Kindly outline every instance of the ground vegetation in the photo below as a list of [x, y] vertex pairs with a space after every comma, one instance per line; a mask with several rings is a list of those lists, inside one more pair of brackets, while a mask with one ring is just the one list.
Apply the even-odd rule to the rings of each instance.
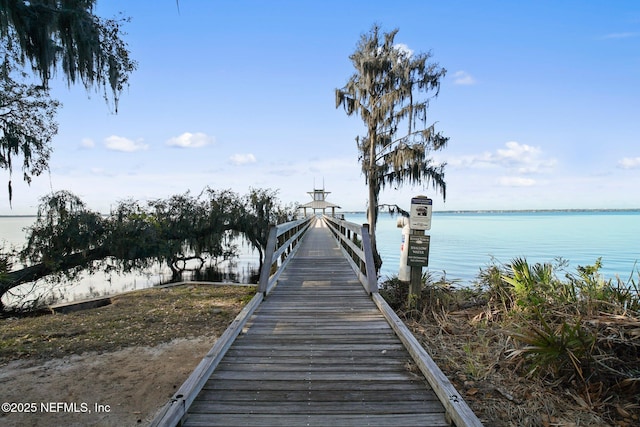
[[[245, 305], [255, 294], [255, 287], [187, 284], [175, 287], [146, 289], [110, 297], [110, 304], [94, 309], [53, 314], [0, 318], [0, 377], [5, 401], [46, 403], [54, 401], [83, 402], [91, 405], [91, 413], [76, 412], [0, 413], [0, 424], [7, 426], [81, 425], [86, 426], [122, 426], [149, 425], [154, 416], [171, 398]], [[97, 403], [108, 406], [108, 411], [96, 412], [93, 406]]]
[[444, 278], [429, 274], [423, 277], [422, 291], [415, 307], [407, 307], [407, 285], [394, 278], [385, 283], [382, 294], [401, 315], [419, 340], [477, 413], [491, 426], [635, 426], [640, 422], [640, 276], [605, 280], [599, 272], [600, 260], [589, 266], [578, 267], [574, 272], [566, 272], [565, 262], [530, 264], [522, 257], [506, 265], [493, 264], [481, 270], [476, 288], [460, 287]]

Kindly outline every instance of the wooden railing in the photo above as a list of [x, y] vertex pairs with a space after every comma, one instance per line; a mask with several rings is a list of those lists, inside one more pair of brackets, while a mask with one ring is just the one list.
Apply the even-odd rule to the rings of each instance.
[[265, 254], [264, 261], [260, 275], [258, 291], [266, 296], [271, 291], [282, 271], [297, 250], [299, 241], [310, 226], [314, 224], [318, 217], [314, 215], [295, 221], [270, 226], [269, 235]]
[[360, 225], [333, 217], [325, 215], [323, 218], [336, 238], [339, 242], [343, 251], [366, 291], [370, 294], [378, 293], [377, 276], [374, 261], [369, 232], [369, 228], [368, 224]]
[[149, 427], [174, 427], [180, 425], [189, 408], [220, 362], [253, 313], [263, 300], [263, 293], [257, 293], [250, 302], [246, 305], [216, 342], [187, 379], [164, 407], [160, 410], [151, 423]]
[[[362, 284], [408, 350], [443, 405], [451, 421], [458, 427], [482, 427], [482, 423], [471, 410], [462, 397], [405, 325], [378, 292], [377, 279], [367, 224], [361, 226], [328, 216], [324, 216], [327, 225], [339, 242], [343, 251]], [[298, 244], [306, 231], [317, 220], [315, 216], [271, 227], [258, 292], [236, 318], [190, 376], [158, 414], [150, 425], [154, 427], [173, 427], [180, 424], [188, 409], [252, 314], [275, 284], [282, 270], [298, 249]]]
[[360, 225], [324, 215], [324, 219], [333, 233], [340, 243], [341, 247], [366, 290], [370, 293], [372, 299], [407, 349], [443, 405], [448, 416], [456, 427], [482, 427], [483, 425], [448, 379], [408, 328], [378, 292], [377, 279], [370, 240], [368, 224]]
[[150, 425], [154, 427], [172, 427], [180, 424], [188, 409], [225, 354], [248, 320], [275, 283], [282, 270], [296, 251], [300, 240], [305, 232], [315, 221], [317, 217], [313, 216], [296, 221], [271, 226], [265, 256], [265, 260], [261, 273], [258, 292], [236, 317], [222, 336], [217, 340], [212, 348], [167, 404], [160, 410]]

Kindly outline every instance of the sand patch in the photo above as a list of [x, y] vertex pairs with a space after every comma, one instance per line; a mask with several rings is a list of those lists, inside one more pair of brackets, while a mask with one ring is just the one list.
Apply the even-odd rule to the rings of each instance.
[[158, 411], [163, 406], [186, 379], [215, 342], [215, 337], [202, 337], [193, 339], [178, 339], [152, 347], [131, 347], [117, 351], [101, 353], [88, 353], [44, 361], [28, 359], [10, 362], [0, 370], [1, 402], [13, 402], [23, 406], [12, 408], [24, 412], [0, 413], [0, 423], [4, 426], [46, 426], [55, 425], [78, 426], [147, 426]]

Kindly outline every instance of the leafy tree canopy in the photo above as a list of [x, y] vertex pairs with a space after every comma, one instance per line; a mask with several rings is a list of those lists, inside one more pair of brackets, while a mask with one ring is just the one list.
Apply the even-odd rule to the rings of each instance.
[[[30, 183], [33, 176], [38, 176], [47, 168], [51, 150], [50, 145], [52, 139], [57, 132], [58, 126], [54, 119], [59, 103], [49, 97], [48, 91], [45, 87], [25, 83], [19, 80], [26, 77], [23, 73], [19, 73], [16, 77], [11, 62], [5, 58], [0, 67], [0, 169], [7, 169], [11, 175], [14, 167], [14, 158], [22, 158], [22, 169], [24, 182]], [[12, 199], [12, 186], [9, 180], [8, 189], [10, 203]]]
[[277, 191], [268, 189], [261, 189], [251, 188], [249, 193], [245, 198], [244, 203], [248, 214], [240, 227], [246, 240], [250, 242], [259, 253], [260, 265], [261, 270], [264, 256], [263, 250], [267, 245], [270, 224], [278, 224], [287, 222], [293, 220], [295, 216], [295, 208], [292, 206], [281, 206], [277, 196]]
[[21, 262], [28, 266], [20, 270], [0, 272], [0, 297], [18, 285], [49, 277], [56, 279], [61, 275], [73, 279], [83, 271], [114, 270], [125, 272], [145, 270], [156, 262], [171, 267], [175, 281], [179, 279], [188, 261], [197, 260], [202, 268], [207, 259], [225, 259], [236, 254], [232, 237], [243, 237], [258, 250], [262, 266], [269, 224], [293, 220], [295, 208], [282, 206], [274, 190], [252, 189], [248, 195], [242, 196], [230, 190], [216, 190], [207, 188], [197, 196], [187, 193], [150, 201], [145, 204], [132, 200], [121, 200], [109, 215], [105, 216], [89, 209], [79, 197], [67, 191], [60, 191], [46, 196], [41, 199], [35, 223], [27, 229], [28, 242], [20, 253]]
[[[0, 0], [0, 168], [8, 170], [11, 177], [16, 157], [22, 157], [23, 180], [27, 182], [47, 169], [51, 151], [50, 144], [57, 132], [58, 126], [54, 119], [60, 104], [49, 97], [48, 82], [60, 70], [69, 85], [81, 81], [87, 89], [102, 90], [105, 101], [117, 112], [119, 96], [128, 83], [129, 77], [137, 65], [132, 59], [124, 41], [122, 27], [128, 19], [102, 19], [93, 13], [96, 0]], [[8, 183], [9, 203], [12, 199], [11, 178]], [[30, 82], [29, 75], [34, 75], [37, 81]]]
[[109, 100], [109, 90], [117, 112], [117, 103], [119, 95], [127, 84], [130, 75], [138, 65], [131, 58], [126, 44], [123, 40], [122, 24], [129, 20], [124, 18], [114, 19], [103, 19], [94, 14], [95, 0], [0, 0], [0, 34], [10, 50], [15, 49], [18, 54], [17, 59], [20, 65], [25, 65], [28, 61], [34, 72], [38, 74], [45, 88], [56, 70], [61, 70], [69, 85], [80, 81], [88, 88], [103, 88], [105, 99]]

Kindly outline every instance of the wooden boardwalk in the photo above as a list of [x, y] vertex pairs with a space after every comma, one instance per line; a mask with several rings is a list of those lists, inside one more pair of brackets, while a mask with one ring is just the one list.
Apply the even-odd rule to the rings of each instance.
[[183, 426], [326, 426], [450, 426], [444, 407], [420, 372], [413, 368], [412, 358], [360, 283], [324, 222], [318, 220], [304, 238], [296, 255], [282, 273], [275, 288], [258, 307], [189, 408]]

